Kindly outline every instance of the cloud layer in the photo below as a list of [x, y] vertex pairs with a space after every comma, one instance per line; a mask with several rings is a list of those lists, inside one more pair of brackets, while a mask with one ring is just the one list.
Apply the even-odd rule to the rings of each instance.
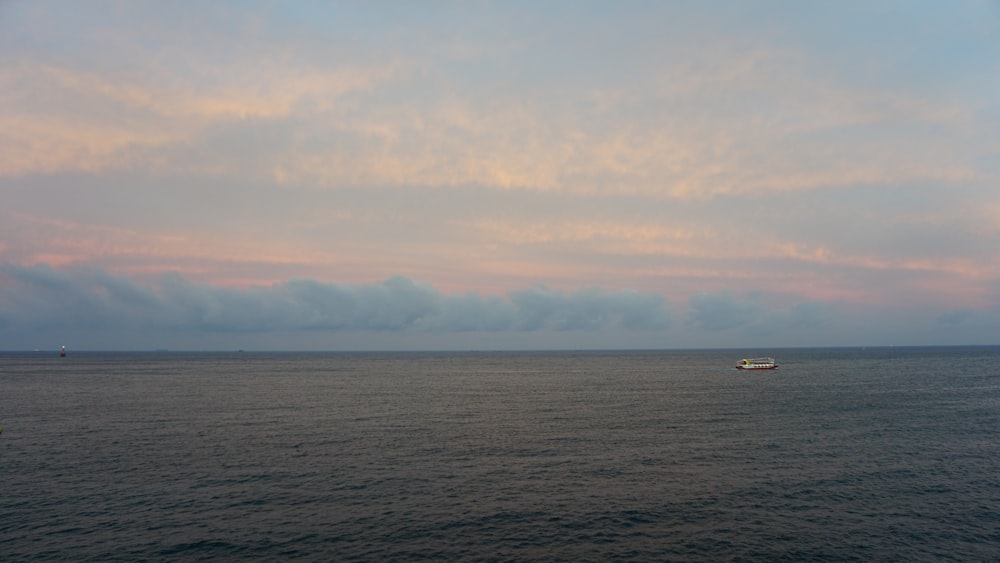
[[567, 293], [541, 286], [512, 292], [507, 298], [484, 297], [477, 294], [445, 295], [427, 285], [399, 276], [368, 285], [337, 284], [297, 279], [269, 286], [240, 289], [193, 283], [176, 273], [160, 277], [154, 285], [142, 286], [127, 278], [91, 268], [63, 272], [44, 265], [24, 267], [6, 263], [0, 271], [0, 304], [0, 326], [36, 329], [57, 326], [79, 329], [114, 329], [193, 330], [202, 332], [383, 331], [419, 330], [445, 332], [482, 331], [591, 331], [613, 328], [636, 330], [662, 330], [668, 327], [670, 318], [663, 296], [627, 291], [610, 291], [594, 288]]
[[[623, 344], [712, 345], [759, 341], [836, 344], [864, 340], [923, 343], [982, 338], [976, 331], [1000, 301], [1000, 109], [998, 13], [987, 1], [953, 5], [847, 2], [825, 5], [773, 2], [590, 4], [392, 4], [183, 4], [95, 2], [82, 5], [43, 1], [0, 3], [0, 259], [6, 265], [2, 318], [13, 334], [20, 322], [35, 328], [127, 324], [141, 330], [285, 331], [447, 334], [593, 335], [589, 347], [614, 332]], [[38, 297], [62, 276], [65, 293]]]
[[945, 327], [954, 337], [949, 343], [989, 343], [969, 336], [998, 328], [996, 306], [983, 310], [925, 311], [922, 315], [896, 310], [897, 318], [885, 315], [885, 310], [859, 310], [841, 302], [797, 299], [795, 295], [720, 292], [694, 294], [687, 303], [670, 303], [659, 294], [592, 287], [570, 292], [538, 286], [515, 290], [504, 296], [443, 293], [430, 285], [399, 276], [368, 284], [331, 283], [302, 279], [240, 289], [190, 281], [178, 273], [164, 274], [147, 283], [86, 266], [58, 270], [44, 264], [26, 267], [8, 263], [0, 267], [0, 349], [31, 349], [68, 341], [83, 347], [110, 347], [117, 349], [149, 349], [163, 347], [212, 350], [238, 346], [259, 349], [527, 348], [566, 347], [643, 348], [780, 346], [838, 344], [873, 345], [895, 343], [884, 335], [919, 342], [932, 336], [935, 328]]

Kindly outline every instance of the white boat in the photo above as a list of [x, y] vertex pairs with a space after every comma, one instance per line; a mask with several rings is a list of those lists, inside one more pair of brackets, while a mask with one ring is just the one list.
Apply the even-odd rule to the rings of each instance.
[[776, 369], [778, 366], [773, 358], [767, 357], [760, 357], [762, 358], [743, 359], [736, 365], [737, 369], [744, 370], [761, 370]]

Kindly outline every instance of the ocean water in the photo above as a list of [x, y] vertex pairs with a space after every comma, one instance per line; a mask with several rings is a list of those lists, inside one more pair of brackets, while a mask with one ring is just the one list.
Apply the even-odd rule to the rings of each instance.
[[731, 368], [743, 354], [731, 351], [492, 353], [142, 353], [0, 354], [0, 561], [405, 560], [533, 561], [979, 561], [1000, 560], [1000, 347], [770, 350], [782, 366], [775, 371], [741, 372]]

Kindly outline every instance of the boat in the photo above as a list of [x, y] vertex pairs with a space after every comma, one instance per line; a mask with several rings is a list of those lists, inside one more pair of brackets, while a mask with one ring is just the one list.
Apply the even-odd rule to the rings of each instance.
[[767, 357], [760, 357], [762, 358], [743, 359], [737, 364], [736, 368], [742, 370], [763, 370], [776, 369], [778, 366], [773, 358]]

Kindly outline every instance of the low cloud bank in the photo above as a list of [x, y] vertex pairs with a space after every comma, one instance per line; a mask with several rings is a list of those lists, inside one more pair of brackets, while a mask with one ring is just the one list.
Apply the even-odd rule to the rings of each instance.
[[778, 306], [768, 303], [768, 296], [762, 293], [749, 293], [745, 295], [736, 295], [726, 292], [712, 294], [704, 293], [695, 295], [690, 298], [690, 307], [687, 318], [687, 324], [692, 327], [709, 331], [719, 331], [740, 328], [744, 328], [767, 332], [790, 329], [797, 330], [819, 328], [832, 322], [835, 311], [835, 305], [829, 302], [815, 301], [802, 302], [791, 306]]
[[399, 276], [367, 285], [326, 283], [313, 280], [291, 280], [270, 286], [241, 289], [194, 283], [175, 273], [162, 276], [154, 284], [142, 285], [131, 279], [92, 268], [57, 270], [45, 265], [27, 267], [9, 263], [0, 266], [0, 331], [52, 327], [95, 329], [115, 328], [196, 330], [213, 332], [342, 331], [399, 331], [412, 329], [436, 332], [505, 331], [592, 331], [610, 328], [637, 330], [663, 330], [671, 325], [666, 300], [660, 295], [631, 291], [594, 288], [567, 292], [540, 286], [514, 291], [503, 297], [470, 294], [444, 295], [430, 285]]

